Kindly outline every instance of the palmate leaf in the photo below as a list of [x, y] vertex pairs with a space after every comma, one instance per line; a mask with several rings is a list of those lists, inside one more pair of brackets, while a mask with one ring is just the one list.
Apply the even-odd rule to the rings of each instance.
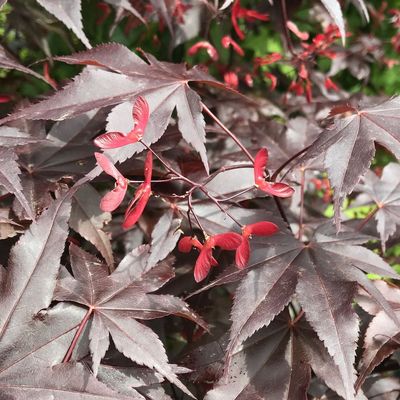
[[56, 399], [113, 399], [124, 398], [97, 381], [81, 366], [72, 364], [57, 366], [63, 358], [84, 314], [84, 310], [78, 306], [61, 304], [46, 310], [51, 301], [68, 228], [67, 222], [70, 210], [70, 193], [55, 201], [18, 241], [11, 251], [8, 270], [1, 268], [0, 329], [0, 399], [41, 399], [49, 397]]
[[400, 97], [396, 97], [380, 105], [359, 109], [349, 106], [339, 106], [331, 111], [331, 115], [335, 117], [335, 122], [333, 126], [323, 132], [311, 146], [304, 156], [300, 158], [299, 163], [316, 157], [323, 153], [325, 154], [324, 162], [331, 184], [334, 189], [335, 211], [336, 222], [339, 223], [340, 219], [339, 209], [344, 198], [347, 194], [351, 193], [361, 176], [366, 175], [375, 152], [374, 141], [385, 147], [398, 158], [400, 158], [400, 130], [398, 126], [398, 112], [400, 108]]
[[66, 364], [60, 364], [84, 314], [84, 310], [78, 306], [60, 304], [51, 309], [39, 314], [39, 318], [26, 320], [23, 330], [13, 329], [13, 343], [0, 342], [0, 398], [24, 400], [49, 398], [58, 399], [74, 400], [78, 398], [82, 400], [107, 400], [118, 399], [127, 400], [128, 398], [117, 393], [95, 379], [88, 369], [79, 364], [70, 363]]
[[363, 192], [352, 204], [352, 207], [360, 203], [367, 203], [374, 202], [377, 208], [374, 212], [377, 223], [377, 229], [380, 235], [383, 252], [386, 248], [385, 244], [388, 238], [396, 232], [396, 228], [400, 223], [400, 195], [398, 191], [400, 188], [400, 165], [396, 163], [390, 163], [383, 168], [381, 179], [379, 178], [371, 171], [368, 171], [362, 183], [358, 189]]
[[[157, 141], [164, 134], [172, 112], [176, 108], [178, 116], [178, 127], [184, 139], [191, 144], [200, 155], [206, 169], [208, 170], [208, 163], [204, 144], [205, 140], [204, 119], [201, 113], [201, 100], [198, 94], [189, 87], [188, 82], [199, 82], [227, 89], [224, 85], [216, 81], [210, 76], [197, 68], [186, 70], [185, 66], [158, 61], [150, 55], [146, 55], [149, 64], [125, 47], [118, 44], [107, 44], [96, 47], [92, 50], [58, 58], [58, 60], [73, 64], [92, 65], [103, 69], [86, 69], [68, 85], [51, 97], [39, 103], [26, 108], [3, 119], [3, 123], [17, 118], [62, 120], [103, 106], [121, 104], [114, 109], [109, 117], [108, 129], [128, 132], [132, 127], [132, 101], [139, 95], [144, 96], [149, 103], [151, 115], [143, 140], [149, 145]], [[108, 152], [115, 162], [122, 162], [144, 148], [141, 144], [134, 144]]]
[[59, 200], [54, 202], [48, 210], [44, 212], [37, 222], [33, 222], [28, 231], [23, 235], [12, 249], [9, 258], [9, 266], [6, 273], [1, 282], [0, 315], [0, 343], [5, 344], [8, 340], [12, 340], [12, 333], [16, 325], [20, 329], [25, 321], [30, 321], [39, 310], [47, 308], [50, 304], [57, 277], [60, 261], [68, 231], [67, 223], [70, 211], [70, 200], [64, 196]]
[[[272, 323], [255, 334], [235, 350], [226, 366], [222, 376], [205, 398], [207, 400], [244, 400], [252, 398], [257, 399], [279, 400], [306, 399], [311, 375], [311, 370], [333, 390], [345, 398], [345, 390], [339, 369], [334, 363], [323, 343], [304, 318], [295, 321], [290, 318], [286, 309], [274, 319]], [[191, 367], [196, 367], [196, 353], [200, 350], [203, 355], [201, 361], [212, 365], [222, 360], [213, 359], [213, 354], [209, 346], [195, 350]]]
[[[241, 343], [271, 321], [295, 295], [305, 313], [305, 317], [326, 347], [329, 353], [339, 370], [346, 399], [354, 399], [354, 385], [356, 377], [354, 367], [356, 344], [358, 336], [358, 319], [352, 308], [352, 302], [355, 295], [357, 284], [364, 288], [397, 325], [399, 323], [394, 311], [382, 295], [366, 277], [362, 271], [376, 273], [397, 279], [398, 275], [376, 254], [360, 245], [370, 238], [350, 231], [336, 235], [329, 226], [323, 226], [316, 230], [308, 244], [298, 241], [282, 227], [280, 232], [270, 237], [254, 237], [251, 241], [251, 257], [247, 270], [228, 269], [212, 283], [206, 286], [202, 290], [223, 284], [242, 280], [236, 292], [232, 315], [232, 325], [229, 350], [231, 355]], [[252, 214], [251, 210], [237, 212], [232, 208], [233, 215], [244, 225], [261, 219], [258, 212]], [[218, 229], [217, 222], [211, 223], [212, 215], [208, 214], [208, 229]], [[263, 219], [277, 222], [272, 215], [268, 216], [263, 212]]]
[[[93, 315], [92, 323], [89, 335], [93, 364], [93, 371], [97, 372], [99, 364], [110, 344], [110, 334], [117, 349], [127, 357], [139, 364], [154, 369], [171, 382], [175, 384], [188, 394], [191, 394], [178, 379], [172, 367], [168, 362], [167, 356], [162, 343], [151, 329], [137, 321], [158, 318], [172, 314], [187, 318], [206, 328], [205, 323], [193, 312], [189, 308], [185, 302], [176, 297], [168, 295], [155, 295], [150, 293], [158, 289], [171, 279], [174, 275], [173, 270], [167, 261], [154, 265], [157, 260], [157, 248], [165, 221], [161, 219], [153, 235], [153, 246], [156, 251], [149, 253], [149, 246], [142, 246], [134, 250], [125, 257], [113, 273], [109, 276], [107, 268], [93, 256], [73, 245], [70, 246], [71, 264], [74, 278], [63, 268], [54, 296], [55, 300], [76, 302], [90, 308]], [[168, 236], [170, 231], [166, 230], [164, 234]]]

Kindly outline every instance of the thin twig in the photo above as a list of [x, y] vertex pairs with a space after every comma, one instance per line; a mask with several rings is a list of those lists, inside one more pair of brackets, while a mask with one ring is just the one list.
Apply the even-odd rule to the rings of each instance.
[[229, 130], [218, 118], [215, 114], [212, 113], [204, 103], [201, 103], [203, 109], [217, 124], [219, 126], [227, 133], [229, 137], [231, 137], [234, 141], [240, 148], [244, 154], [248, 157], [250, 161], [254, 164], [254, 159], [248, 151], [234, 133]]

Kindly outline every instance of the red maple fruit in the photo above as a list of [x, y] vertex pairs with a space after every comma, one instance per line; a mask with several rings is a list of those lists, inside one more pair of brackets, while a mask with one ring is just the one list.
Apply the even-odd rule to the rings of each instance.
[[271, 222], [267, 221], [262, 221], [253, 224], [247, 225], [242, 228], [242, 242], [236, 251], [235, 260], [236, 264], [239, 269], [243, 269], [247, 266], [250, 256], [250, 247], [249, 240], [253, 235], [262, 236], [269, 236], [275, 233], [279, 230], [278, 226]]
[[265, 72], [264, 75], [267, 78], [271, 81], [270, 88], [271, 92], [272, 91], [276, 88], [277, 84], [278, 81], [276, 76], [273, 74], [269, 72]]
[[242, 244], [242, 236], [234, 232], [226, 232], [228, 233], [218, 234], [207, 238], [204, 244], [201, 244], [196, 237], [185, 236], [178, 242], [178, 250], [182, 252], [188, 253], [193, 247], [197, 248], [200, 252], [195, 265], [194, 272], [194, 277], [196, 282], [199, 282], [205, 279], [209, 272], [212, 266], [219, 265], [212, 254], [213, 248], [218, 247], [224, 250], [235, 250]]
[[324, 85], [325, 83], [325, 88], [328, 90], [333, 90], [337, 92], [339, 91], [339, 89], [337, 85], [328, 77], [325, 79]]
[[221, 39], [221, 43], [224, 48], [229, 48], [231, 45], [235, 52], [241, 56], [244, 56], [244, 52], [243, 50], [237, 42], [229, 36], [227, 35], [226, 35]]
[[151, 194], [151, 184], [152, 172], [153, 160], [152, 153], [148, 152], [145, 162], [144, 175], [144, 182], [138, 187], [132, 200], [129, 204], [124, 216], [123, 228], [127, 229], [131, 227], [136, 224], [143, 212], [147, 204]]
[[207, 53], [213, 61], [218, 61], [219, 57], [218, 53], [215, 47], [210, 43], [206, 41], [200, 41], [189, 48], [188, 53], [188, 55], [192, 56], [198, 53], [199, 50], [204, 49], [208, 52]]
[[101, 210], [108, 212], [114, 211], [122, 202], [127, 190], [128, 184], [128, 180], [121, 174], [108, 157], [101, 153], [94, 152], [98, 165], [103, 169], [103, 171], [107, 174], [111, 176], [115, 179], [115, 188], [104, 196], [101, 200], [100, 205]]
[[226, 85], [234, 89], [237, 89], [239, 85], [239, 80], [238, 76], [235, 72], [231, 71], [229, 71], [224, 74], [224, 81]]
[[243, 17], [246, 21], [251, 22], [256, 21], [254, 20], [268, 21], [269, 17], [267, 14], [262, 14], [256, 11], [249, 9], [242, 8], [240, 4], [240, 0], [235, 0], [232, 8], [231, 17], [232, 24], [235, 31], [238, 37], [243, 40], [245, 36], [244, 32], [239, 28], [238, 19]]
[[268, 162], [268, 152], [266, 148], [261, 148], [263, 149], [259, 150], [254, 159], [254, 178], [256, 187], [265, 192], [273, 196], [280, 197], [284, 198], [292, 196], [294, 189], [287, 185], [283, 183], [270, 182], [265, 179], [265, 169]]
[[118, 148], [126, 145], [135, 143], [142, 139], [146, 127], [149, 119], [149, 106], [145, 98], [141, 97], [137, 98], [133, 107], [132, 113], [134, 121], [134, 125], [132, 129], [128, 133], [116, 132], [108, 132], [97, 137], [94, 141], [95, 145], [101, 148], [105, 149], [109, 149]]
[[299, 30], [298, 26], [292, 21], [287, 21], [286, 26], [287, 24], [287, 28], [301, 40], [303, 41], [308, 40], [309, 36], [308, 32], [304, 32]]

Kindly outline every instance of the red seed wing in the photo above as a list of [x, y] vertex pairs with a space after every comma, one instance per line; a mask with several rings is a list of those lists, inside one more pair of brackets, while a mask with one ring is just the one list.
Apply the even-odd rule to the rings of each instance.
[[292, 196], [294, 189], [287, 185], [283, 183], [272, 183], [264, 181], [262, 182], [258, 182], [258, 185], [259, 189], [273, 196], [284, 198], [286, 198]]
[[142, 184], [136, 193], [134, 198], [125, 213], [125, 218], [123, 224], [123, 228], [127, 229], [135, 225], [138, 220], [142, 214], [146, 206], [150, 196], [151, 192], [150, 187], [146, 185]]
[[94, 154], [98, 165], [102, 168], [104, 172], [113, 177], [118, 181], [119, 178], [123, 178], [125, 179], [123, 176], [114, 165], [110, 159], [105, 155], [101, 153], [95, 152]]
[[211, 248], [203, 247], [196, 262], [194, 272], [194, 277], [196, 282], [200, 282], [206, 278], [210, 270], [212, 262], [213, 257], [212, 256], [212, 250]]
[[268, 236], [273, 234], [277, 232], [279, 229], [274, 223], [266, 221], [263, 221], [252, 224], [246, 226], [246, 230], [248, 233], [260, 236]]
[[256, 184], [260, 181], [264, 181], [264, 173], [268, 160], [268, 152], [266, 148], [263, 148], [259, 150], [254, 159], [254, 177]]
[[189, 253], [191, 250], [193, 246], [192, 242], [193, 240], [193, 238], [189, 236], [183, 236], [185, 237], [181, 238], [178, 244], [178, 250], [181, 252], [185, 253]]
[[115, 210], [120, 205], [123, 200], [127, 190], [127, 186], [124, 187], [118, 186], [117, 187], [108, 193], [101, 199], [100, 204], [100, 209], [103, 211], [110, 212]]
[[110, 149], [122, 147], [135, 142], [129, 138], [129, 137], [124, 134], [120, 132], [108, 132], [106, 133], [98, 136], [94, 141], [95, 145], [101, 148], [106, 149]]
[[213, 236], [214, 245], [219, 247], [225, 250], [235, 250], [239, 247], [242, 242], [242, 236], [236, 233], [232, 232], [228, 232], [228, 233], [221, 234]]
[[249, 242], [248, 238], [243, 238], [242, 242], [238, 248], [237, 248], [235, 256], [235, 260], [236, 264], [239, 269], [243, 269], [247, 266], [249, 258], [250, 258], [250, 249]]

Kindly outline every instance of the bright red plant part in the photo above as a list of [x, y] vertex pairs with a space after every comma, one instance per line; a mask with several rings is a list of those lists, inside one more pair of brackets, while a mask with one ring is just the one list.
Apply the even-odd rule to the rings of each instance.
[[228, 86], [234, 89], [237, 89], [239, 85], [239, 80], [238, 76], [235, 72], [231, 71], [229, 71], [224, 74], [224, 81], [226, 84]]
[[299, 30], [299, 29], [295, 23], [291, 21], [287, 21], [287, 25], [288, 29], [300, 39], [303, 41], [308, 40], [309, 36], [310, 35], [306, 32], [303, 32]]
[[200, 41], [189, 48], [188, 53], [188, 55], [192, 56], [196, 54], [202, 49], [206, 50], [210, 58], [214, 61], [218, 61], [219, 57], [218, 53], [215, 47], [210, 43], [206, 41]]
[[143, 212], [147, 204], [151, 194], [151, 184], [153, 161], [153, 157], [150, 151], [147, 154], [145, 161], [144, 176], [144, 182], [140, 184], [136, 191], [133, 199], [129, 204], [124, 216], [123, 228], [127, 229], [131, 227], [136, 224]]
[[108, 157], [101, 153], [96, 152], [95, 155], [98, 165], [102, 168], [104, 172], [111, 176], [115, 179], [115, 188], [104, 196], [101, 200], [100, 204], [100, 208], [104, 211], [109, 212], [114, 211], [120, 205], [123, 200], [127, 190], [128, 186], [128, 180], [121, 174]]
[[233, 46], [232, 47], [237, 54], [241, 56], [244, 56], [244, 52], [243, 50], [238, 43], [229, 36], [227, 35], [226, 35], [221, 39], [221, 43], [224, 48], [229, 48], [229, 46]]
[[239, 269], [243, 269], [247, 266], [250, 256], [250, 246], [249, 239], [251, 239], [252, 235], [261, 236], [268, 236], [272, 235], [280, 229], [274, 223], [267, 221], [262, 221], [253, 224], [247, 225], [242, 228], [242, 242], [236, 251], [235, 260], [236, 264]]
[[263, 149], [259, 150], [254, 159], [254, 178], [256, 187], [265, 192], [273, 196], [285, 198], [292, 196], [294, 189], [287, 185], [283, 183], [270, 182], [265, 179], [265, 169], [268, 162], [268, 152], [266, 148], [261, 148]]
[[270, 89], [271, 91], [275, 90], [278, 81], [276, 76], [273, 74], [269, 72], [265, 72], [264, 74], [266, 78], [268, 78], [271, 82]]
[[242, 40], [245, 38], [244, 32], [240, 29], [238, 21], [239, 18], [244, 18], [247, 22], [252, 22], [256, 20], [267, 21], [269, 20], [269, 16], [266, 14], [262, 14], [256, 11], [249, 9], [242, 8], [241, 3], [240, 5], [240, 0], [235, 0], [232, 8], [231, 15], [231, 19], [233, 27], [238, 37]]
[[215, 247], [219, 247], [224, 250], [232, 251], [237, 249], [242, 244], [242, 236], [234, 232], [226, 232], [228, 233], [218, 234], [207, 238], [204, 244], [202, 244], [194, 237], [184, 236], [180, 241], [178, 245], [179, 250], [186, 253], [190, 251], [192, 247], [197, 248], [200, 252], [195, 265], [194, 276], [196, 282], [200, 282], [206, 278], [212, 266], [216, 266], [217, 263], [211, 252]]
[[142, 139], [149, 119], [149, 106], [144, 97], [138, 97], [133, 107], [132, 113], [134, 121], [134, 125], [130, 132], [126, 134], [121, 132], [108, 132], [97, 137], [94, 141], [95, 145], [104, 149], [110, 149], [122, 147], [131, 144], [136, 143]]

